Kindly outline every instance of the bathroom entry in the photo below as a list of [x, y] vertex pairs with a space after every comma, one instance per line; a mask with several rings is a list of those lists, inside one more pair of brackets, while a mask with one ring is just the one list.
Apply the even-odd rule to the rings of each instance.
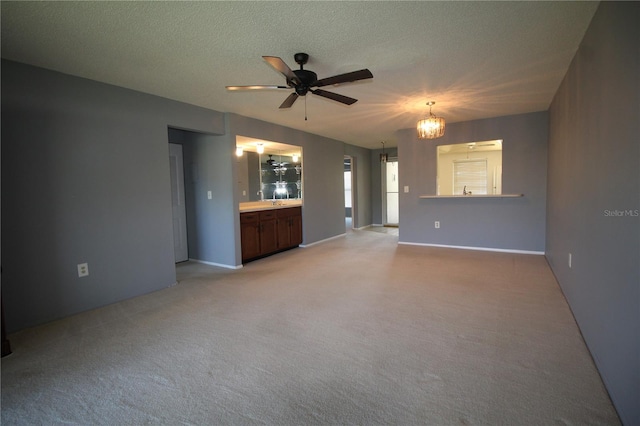
[[398, 160], [390, 158], [388, 161], [381, 163], [382, 175], [383, 207], [383, 226], [398, 226], [399, 222], [399, 194], [398, 171]]

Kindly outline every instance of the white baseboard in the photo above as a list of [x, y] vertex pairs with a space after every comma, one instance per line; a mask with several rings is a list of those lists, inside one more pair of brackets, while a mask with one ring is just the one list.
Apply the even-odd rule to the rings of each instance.
[[344, 233], [325, 239], [321, 240], [311, 243], [307, 244], [303, 244], [299, 245], [299, 247], [304, 248], [310, 247], [315, 245], [330, 241], [331, 240], [343, 237], [347, 236], [346, 235], [346, 233]]
[[470, 250], [498, 252], [511, 253], [520, 254], [543, 255], [546, 253], [543, 251], [516, 250], [512, 249], [505, 249], [482, 247], [463, 246], [447, 245], [435, 244], [419, 243], [403, 242], [399, 241], [398, 244], [408, 245], [423, 246], [433, 247], [448, 248]]
[[242, 264], [238, 265], [229, 265], [206, 261], [197, 259], [189, 258], [189, 261], [191, 261], [212, 266], [220, 267], [230, 269], [240, 269], [244, 266]]
[[375, 225], [367, 225], [365, 226], [360, 227], [356, 228], [353, 229], [357, 230], [363, 230], [371, 227]]

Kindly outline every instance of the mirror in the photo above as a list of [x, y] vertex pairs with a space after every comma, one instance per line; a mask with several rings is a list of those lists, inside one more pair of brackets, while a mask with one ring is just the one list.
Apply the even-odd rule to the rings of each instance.
[[301, 177], [302, 167], [298, 157], [295, 162], [293, 156], [275, 152], [261, 155], [260, 164], [262, 196], [262, 200], [291, 199], [302, 199]]
[[437, 195], [497, 195], [502, 193], [502, 140], [490, 140], [437, 146]]
[[[236, 147], [241, 149], [242, 154], [237, 156], [238, 166], [238, 185], [240, 193], [240, 202], [265, 201], [292, 199], [302, 199], [302, 148], [298, 146], [236, 136]], [[257, 153], [259, 145], [265, 149], [263, 153]]]

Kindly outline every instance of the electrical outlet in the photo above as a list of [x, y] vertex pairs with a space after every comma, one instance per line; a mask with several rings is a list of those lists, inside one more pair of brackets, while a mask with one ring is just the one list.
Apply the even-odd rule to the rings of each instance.
[[434, 223], [434, 227], [437, 229], [441, 228], [440, 227], [440, 221], [435, 221]]
[[569, 268], [572, 268], [572, 255], [570, 252], [568, 255], [568, 264]]
[[212, 193], [211, 191], [207, 191], [207, 197], [208, 199], [212, 199]]
[[78, 277], [84, 277], [89, 275], [88, 263], [77, 264]]
[[409, 193], [409, 187], [410, 186], [406, 185], [404, 187], [404, 193]]

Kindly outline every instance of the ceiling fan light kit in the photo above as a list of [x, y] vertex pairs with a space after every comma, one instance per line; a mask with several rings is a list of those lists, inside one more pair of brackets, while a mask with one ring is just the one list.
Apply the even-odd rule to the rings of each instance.
[[445, 122], [444, 118], [440, 117], [436, 117], [432, 112], [431, 108], [435, 103], [434, 101], [430, 101], [426, 103], [429, 107], [429, 116], [425, 118], [418, 121], [417, 126], [418, 139], [433, 139], [438, 138], [443, 136], [445, 132]]
[[280, 106], [281, 109], [290, 108], [300, 96], [305, 96], [309, 93], [339, 102], [347, 105], [351, 105], [357, 101], [357, 99], [320, 89], [318, 87], [348, 83], [366, 79], [373, 78], [372, 74], [368, 69], [364, 69], [334, 76], [318, 80], [316, 73], [312, 71], [303, 69], [309, 58], [309, 55], [305, 53], [296, 53], [293, 58], [300, 67], [300, 70], [292, 70], [281, 58], [273, 56], [263, 56], [263, 58], [268, 64], [285, 77], [287, 86], [270, 85], [226, 86], [227, 90], [283, 89], [294, 89], [294, 92], [289, 95]]

